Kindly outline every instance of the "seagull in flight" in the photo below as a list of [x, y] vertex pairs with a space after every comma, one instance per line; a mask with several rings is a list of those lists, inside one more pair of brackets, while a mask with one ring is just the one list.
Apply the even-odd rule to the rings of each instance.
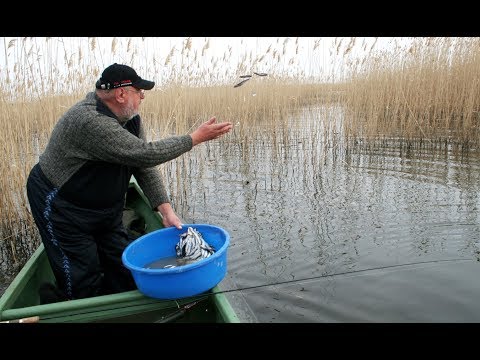
[[253, 72], [253, 74], [242, 75], [238, 77], [244, 79], [238, 83], [234, 85], [234, 88], [238, 87], [242, 85], [246, 82], [252, 78], [252, 76], [254, 75], [263, 77], [268, 75], [267, 73], [263, 73]]

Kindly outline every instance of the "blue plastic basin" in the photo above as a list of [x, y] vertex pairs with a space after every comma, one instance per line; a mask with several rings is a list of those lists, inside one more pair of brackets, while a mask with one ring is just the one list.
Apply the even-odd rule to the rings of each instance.
[[[181, 230], [171, 227], [157, 230], [142, 236], [135, 240], [126, 247], [122, 255], [122, 262], [131, 272], [139, 291], [149, 297], [160, 299], [175, 299], [197, 295], [209, 290], [218, 284], [226, 276], [227, 266], [227, 250], [230, 240], [229, 233], [220, 227], [204, 224], [184, 224]], [[162, 258], [176, 256], [175, 245], [180, 241], [180, 234], [186, 232], [189, 226], [198, 230], [208, 244], [214, 247], [215, 252], [208, 257], [187, 265], [178, 266], [173, 268], [147, 268], [145, 266]]]

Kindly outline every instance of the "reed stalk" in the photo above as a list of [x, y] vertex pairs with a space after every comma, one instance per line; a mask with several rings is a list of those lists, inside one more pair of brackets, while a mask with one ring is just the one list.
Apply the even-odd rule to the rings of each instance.
[[[329, 51], [334, 60], [331, 73], [325, 73], [321, 81], [308, 77], [303, 69], [322, 66], [322, 39], [316, 39], [308, 50], [301, 46], [298, 38], [278, 41], [265, 49], [253, 49], [236, 57], [232, 46], [218, 57], [211, 57], [210, 40], [205, 39], [197, 51], [193, 46], [201, 40], [194, 38], [185, 39], [181, 46], [173, 45], [166, 50], [163, 58], [156, 57], [145, 43], [117, 37], [110, 44], [110, 54], [98, 45], [98, 39], [48, 39], [42, 42], [34, 38], [17, 38], [5, 43], [5, 81], [0, 83], [0, 140], [3, 158], [0, 164], [1, 205], [0, 210], [0, 257], [8, 264], [24, 262], [40, 242], [39, 237], [30, 214], [25, 188], [28, 173], [45, 147], [53, 127], [62, 114], [89, 91], [113, 54], [136, 68], [146, 78], [161, 78], [154, 90], [147, 92], [141, 111], [151, 141], [175, 134], [189, 133], [201, 123], [216, 115], [218, 121], [231, 121], [236, 125], [231, 133], [160, 167], [172, 199], [181, 214], [193, 210], [185, 199], [195, 193], [188, 181], [191, 171], [206, 177], [206, 162], [215, 162], [221, 157], [238, 157], [244, 165], [246, 173], [253, 171], [248, 164], [257, 156], [268, 157], [270, 173], [263, 186], [273, 189], [284, 186], [285, 166], [281, 165], [295, 150], [305, 169], [317, 170], [329, 161], [346, 161], [338, 154], [347, 154], [351, 148], [396, 146], [404, 149], [445, 148], [453, 146], [465, 150], [478, 148], [480, 140], [480, 42], [478, 38], [414, 38], [407, 47], [397, 45], [390, 51], [377, 50], [375, 41], [371, 44], [354, 39], [336, 39]], [[270, 75], [253, 78], [238, 88], [233, 87], [240, 75], [260, 69]], [[318, 120], [312, 128], [305, 128], [301, 119], [306, 113]], [[236, 58], [239, 62], [232, 73], [226, 70]], [[306, 56], [311, 60], [306, 66], [301, 58]], [[313, 151], [309, 159], [301, 152]], [[364, 51], [364, 56], [358, 56], [359, 50]], [[35, 81], [40, 73], [41, 82]]]

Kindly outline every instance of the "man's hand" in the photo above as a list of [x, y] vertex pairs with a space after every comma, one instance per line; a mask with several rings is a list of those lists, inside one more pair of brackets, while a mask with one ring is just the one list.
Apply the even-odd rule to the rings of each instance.
[[231, 122], [216, 123], [216, 119], [217, 118], [213, 117], [206, 122], [202, 124], [194, 131], [190, 135], [192, 138], [192, 142], [193, 146], [201, 143], [207, 141], [217, 138], [227, 133], [232, 129], [233, 125]]
[[172, 208], [170, 203], [165, 203], [158, 206], [157, 209], [160, 213], [162, 215], [163, 221], [163, 225], [166, 227], [171, 227], [175, 226], [178, 229], [182, 229], [182, 223], [178, 216], [175, 213]]

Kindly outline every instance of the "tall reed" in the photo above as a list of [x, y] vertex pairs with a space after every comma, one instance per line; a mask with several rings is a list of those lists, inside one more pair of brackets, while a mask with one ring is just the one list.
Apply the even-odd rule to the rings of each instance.
[[348, 114], [345, 124], [346, 133], [353, 138], [396, 141], [399, 145], [436, 147], [455, 146], [465, 149], [470, 149], [478, 146], [480, 138], [480, 53], [480, 38], [415, 38], [407, 47], [397, 46], [390, 52], [372, 50], [364, 58], [348, 64], [348, 81], [345, 86], [346, 91], [345, 102]]
[[[147, 92], [141, 111], [151, 141], [171, 135], [188, 133], [213, 115], [220, 121], [231, 120], [235, 125], [234, 130], [226, 136], [200, 147], [203, 163], [223, 153], [241, 156], [246, 162], [260, 150], [251, 141], [259, 142], [273, 151], [267, 163], [273, 176], [287, 170], [278, 167], [279, 160], [296, 147], [314, 150], [313, 163], [304, 167], [316, 169], [328, 160], [336, 161], [345, 146], [383, 146], [387, 143], [396, 146], [443, 146], [447, 144], [458, 144], [465, 148], [479, 147], [479, 38], [463, 39], [414, 39], [409, 48], [396, 47], [390, 52], [377, 52], [375, 46], [355, 39], [336, 39], [329, 51], [335, 58], [330, 71], [315, 79], [305, 69], [324, 67], [323, 39], [315, 39], [311, 48], [303, 48], [298, 38], [274, 42], [264, 49], [253, 49], [237, 56], [230, 45], [219, 57], [211, 56], [210, 41], [206, 38], [198, 50], [194, 48], [197, 38], [188, 38], [166, 50], [164, 57], [157, 57], [143, 39], [113, 38], [108, 47], [99, 48], [99, 39], [48, 39], [42, 42], [35, 38], [18, 38], [4, 44], [6, 65], [1, 74], [7, 79], [0, 83], [0, 139], [3, 150], [3, 159], [0, 163], [1, 204], [0, 209], [0, 266], [3, 271], [18, 269], [38, 245], [40, 240], [30, 214], [25, 188], [26, 177], [45, 146], [55, 123], [68, 108], [91, 90], [102, 69], [113, 61], [129, 64], [146, 78], [158, 79], [155, 89]], [[160, 167], [172, 197], [180, 206], [186, 194], [183, 180], [187, 178], [193, 155], [189, 153]], [[253, 77], [241, 87], [233, 88], [240, 75], [261, 71], [269, 74], [265, 77]], [[314, 128], [305, 128], [302, 123], [302, 111], [308, 111], [318, 120]], [[357, 48], [368, 50], [366, 56], [358, 57]], [[202, 172], [205, 165], [201, 162], [195, 165], [195, 171]]]

